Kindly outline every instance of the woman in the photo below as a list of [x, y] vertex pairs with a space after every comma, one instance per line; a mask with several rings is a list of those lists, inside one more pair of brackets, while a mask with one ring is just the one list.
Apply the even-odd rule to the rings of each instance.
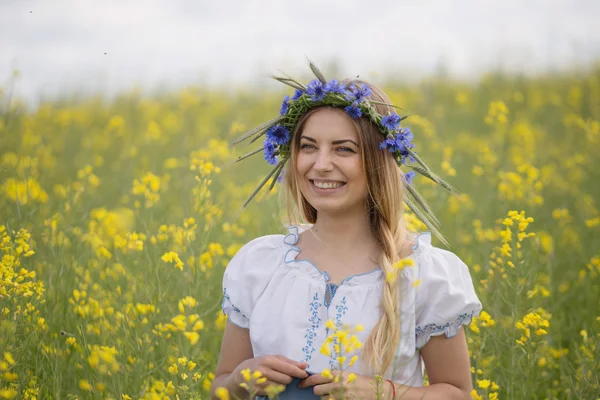
[[[244, 246], [231, 261], [225, 272], [223, 309], [228, 317], [213, 388], [225, 387], [231, 395], [244, 398], [242, 370], [260, 371], [265, 378], [259, 386], [259, 395], [264, 395], [266, 386], [274, 384], [288, 385], [279, 398], [335, 398], [341, 386], [335, 375], [345, 384], [352, 372], [352, 383], [346, 386], [346, 398], [376, 399], [372, 384], [374, 375], [383, 375], [383, 398], [422, 399], [468, 399], [472, 388], [468, 350], [463, 328], [481, 309], [466, 265], [454, 254], [431, 245], [431, 234], [414, 235], [407, 231], [402, 220], [406, 202], [436, 234], [434, 217], [410, 184], [410, 175], [402, 172], [398, 165], [406, 165], [449, 189], [447, 184], [435, 176], [413, 152], [410, 131], [399, 126], [402, 119], [396, 115], [386, 95], [378, 89], [361, 81], [327, 82], [316, 68], [310, 64], [318, 79], [305, 86], [289, 78], [276, 78], [298, 89], [293, 98], [284, 100], [280, 117], [261, 128], [267, 132], [263, 151], [268, 162], [277, 164], [270, 176], [273, 181], [289, 160], [284, 179], [290, 222], [307, 221], [309, 226], [291, 225], [287, 235], [266, 235], [253, 240]], [[357, 350], [358, 360], [342, 371], [336, 370], [338, 359], [319, 350], [335, 327], [360, 325], [365, 329], [357, 334], [364, 347]], [[420, 212], [405, 194], [408, 190], [424, 208]], [[423, 387], [423, 368], [427, 371], [429, 386]], [[398, 271], [397, 266], [413, 264]]]

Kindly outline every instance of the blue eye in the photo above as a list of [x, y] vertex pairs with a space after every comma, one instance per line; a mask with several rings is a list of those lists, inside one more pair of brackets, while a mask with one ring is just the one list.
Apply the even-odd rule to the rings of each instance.
[[300, 145], [300, 149], [306, 149], [304, 148], [315, 147], [309, 144], [305, 143]]
[[350, 148], [346, 147], [339, 147], [338, 150], [342, 150], [344, 152], [350, 152], [354, 153], [354, 150]]

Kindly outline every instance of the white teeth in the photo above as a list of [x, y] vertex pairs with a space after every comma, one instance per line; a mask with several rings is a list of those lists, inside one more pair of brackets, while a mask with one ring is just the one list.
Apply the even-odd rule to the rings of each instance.
[[321, 182], [313, 181], [313, 183], [316, 187], [324, 189], [328, 189], [337, 188], [343, 185], [343, 183], [341, 182], [334, 182], [336, 183], [330, 182]]

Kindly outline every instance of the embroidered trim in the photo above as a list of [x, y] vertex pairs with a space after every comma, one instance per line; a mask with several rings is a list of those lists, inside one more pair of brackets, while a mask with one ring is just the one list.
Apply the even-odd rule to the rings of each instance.
[[308, 321], [312, 323], [311, 327], [306, 330], [304, 337], [306, 339], [306, 343], [302, 350], [304, 353], [305, 357], [303, 361], [308, 362], [311, 358], [315, 350], [314, 345], [314, 339], [316, 338], [318, 329], [322, 320], [319, 316], [319, 309], [321, 306], [318, 293], [315, 293], [311, 303], [309, 304], [310, 308], [311, 316]]
[[[333, 283], [327, 283], [325, 299], [325, 306], [328, 308], [330, 305], [336, 292], [339, 287], [339, 286]], [[329, 294], [328, 298], [327, 294]]]
[[222, 304], [221, 306], [224, 314], [228, 315], [233, 311], [236, 313], [240, 316], [241, 316], [244, 321], [249, 322], [249, 318], [244, 315], [241, 310], [234, 305], [231, 301], [230, 296], [226, 293], [226, 289], [223, 289], [223, 299]]
[[[348, 309], [346, 296], [344, 296], [340, 302], [340, 304], [336, 305], [336, 313], [334, 321], [335, 325], [339, 328], [342, 324], [342, 319], [345, 315], [345, 314]], [[333, 369], [338, 369], [338, 366], [336, 364], [335, 354], [332, 353], [330, 360], [330, 367], [333, 371]], [[337, 339], [334, 339], [333, 344], [338, 344]], [[328, 331], [327, 337], [329, 333]]]
[[478, 315], [481, 309], [475, 309], [473, 311], [461, 314], [453, 321], [441, 325], [434, 323], [427, 324], [423, 327], [417, 326], [415, 330], [416, 334], [416, 348], [419, 349], [423, 347], [429, 340], [431, 336], [436, 336], [441, 333], [445, 333], [446, 337], [451, 338], [455, 336], [462, 325], [468, 326], [472, 322], [472, 318]]

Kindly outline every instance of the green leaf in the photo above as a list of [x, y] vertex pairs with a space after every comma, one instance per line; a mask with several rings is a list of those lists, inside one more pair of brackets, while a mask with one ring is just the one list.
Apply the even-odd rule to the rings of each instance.
[[321, 83], [325, 84], [328, 82], [327, 81], [324, 76], [315, 64], [309, 59], [308, 58], [309, 64], [309, 65], [313, 73], [321, 82]]
[[405, 198], [405, 201], [409, 208], [427, 227], [447, 248], [449, 245], [445, 238], [441, 234], [435, 226], [408, 198]]
[[430, 170], [426, 170], [418, 166], [414, 165], [409, 166], [412, 170], [440, 185], [445, 189], [449, 191], [453, 194], [460, 195], [460, 192], [451, 185], [436, 175]]
[[[369, 98], [368, 102], [371, 103], [383, 105], [391, 107], [402, 110], [404, 110], [404, 109], [398, 106], [395, 106], [395, 105], [383, 102], [377, 101], [370, 99]], [[401, 121], [410, 115], [412, 115], [412, 113], [401, 118]]]
[[279, 116], [269, 121], [264, 123], [253, 129], [247, 132], [237, 139], [235, 139], [232, 143], [231, 141], [232, 145], [233, 145], [237, 144], [258, 133], [264, 130], [266, 130], [275, 125], [279, 122], [283, 120], [285, 117], [283, 116]]
[[258, 193], [264, 186], [271, 176], [273, 176], [280, 166], [282, 164], [286, 164], [284, 163], [288, 160], [281, 160], [269, 173], [257, 187], [243, 204], [242, 209], [245, 209], [247, 206]]
[[423, 198], [413, 186], [409, 184], [405, 185], [405, 186], [410, 194], [424, 211], [431, 219], [433, 224], [437, 227], [439, 227], [440, 223], [434, 213]]
[[296, 89], [305, 90], [305, 86], [301, 84], [290, 78], [279, 77], [277, 76], [271, 75], [270, 77], [293, 88]]
[[264, 149], [265, 148], [261, 147], [245, 154], [237, 158], [233, 163], [236, 163], [250, 157], [251, 156], [258, 153], [262, 152]]
[[283, 162], [278, 164], [279, 169], [276, 171], [271, 183], [267, 191], [263, 197], [264, 200], [270, 193], [277, 182], [277, 180], [286, 163], [288, 159], [286, 159], [281, 161]]

